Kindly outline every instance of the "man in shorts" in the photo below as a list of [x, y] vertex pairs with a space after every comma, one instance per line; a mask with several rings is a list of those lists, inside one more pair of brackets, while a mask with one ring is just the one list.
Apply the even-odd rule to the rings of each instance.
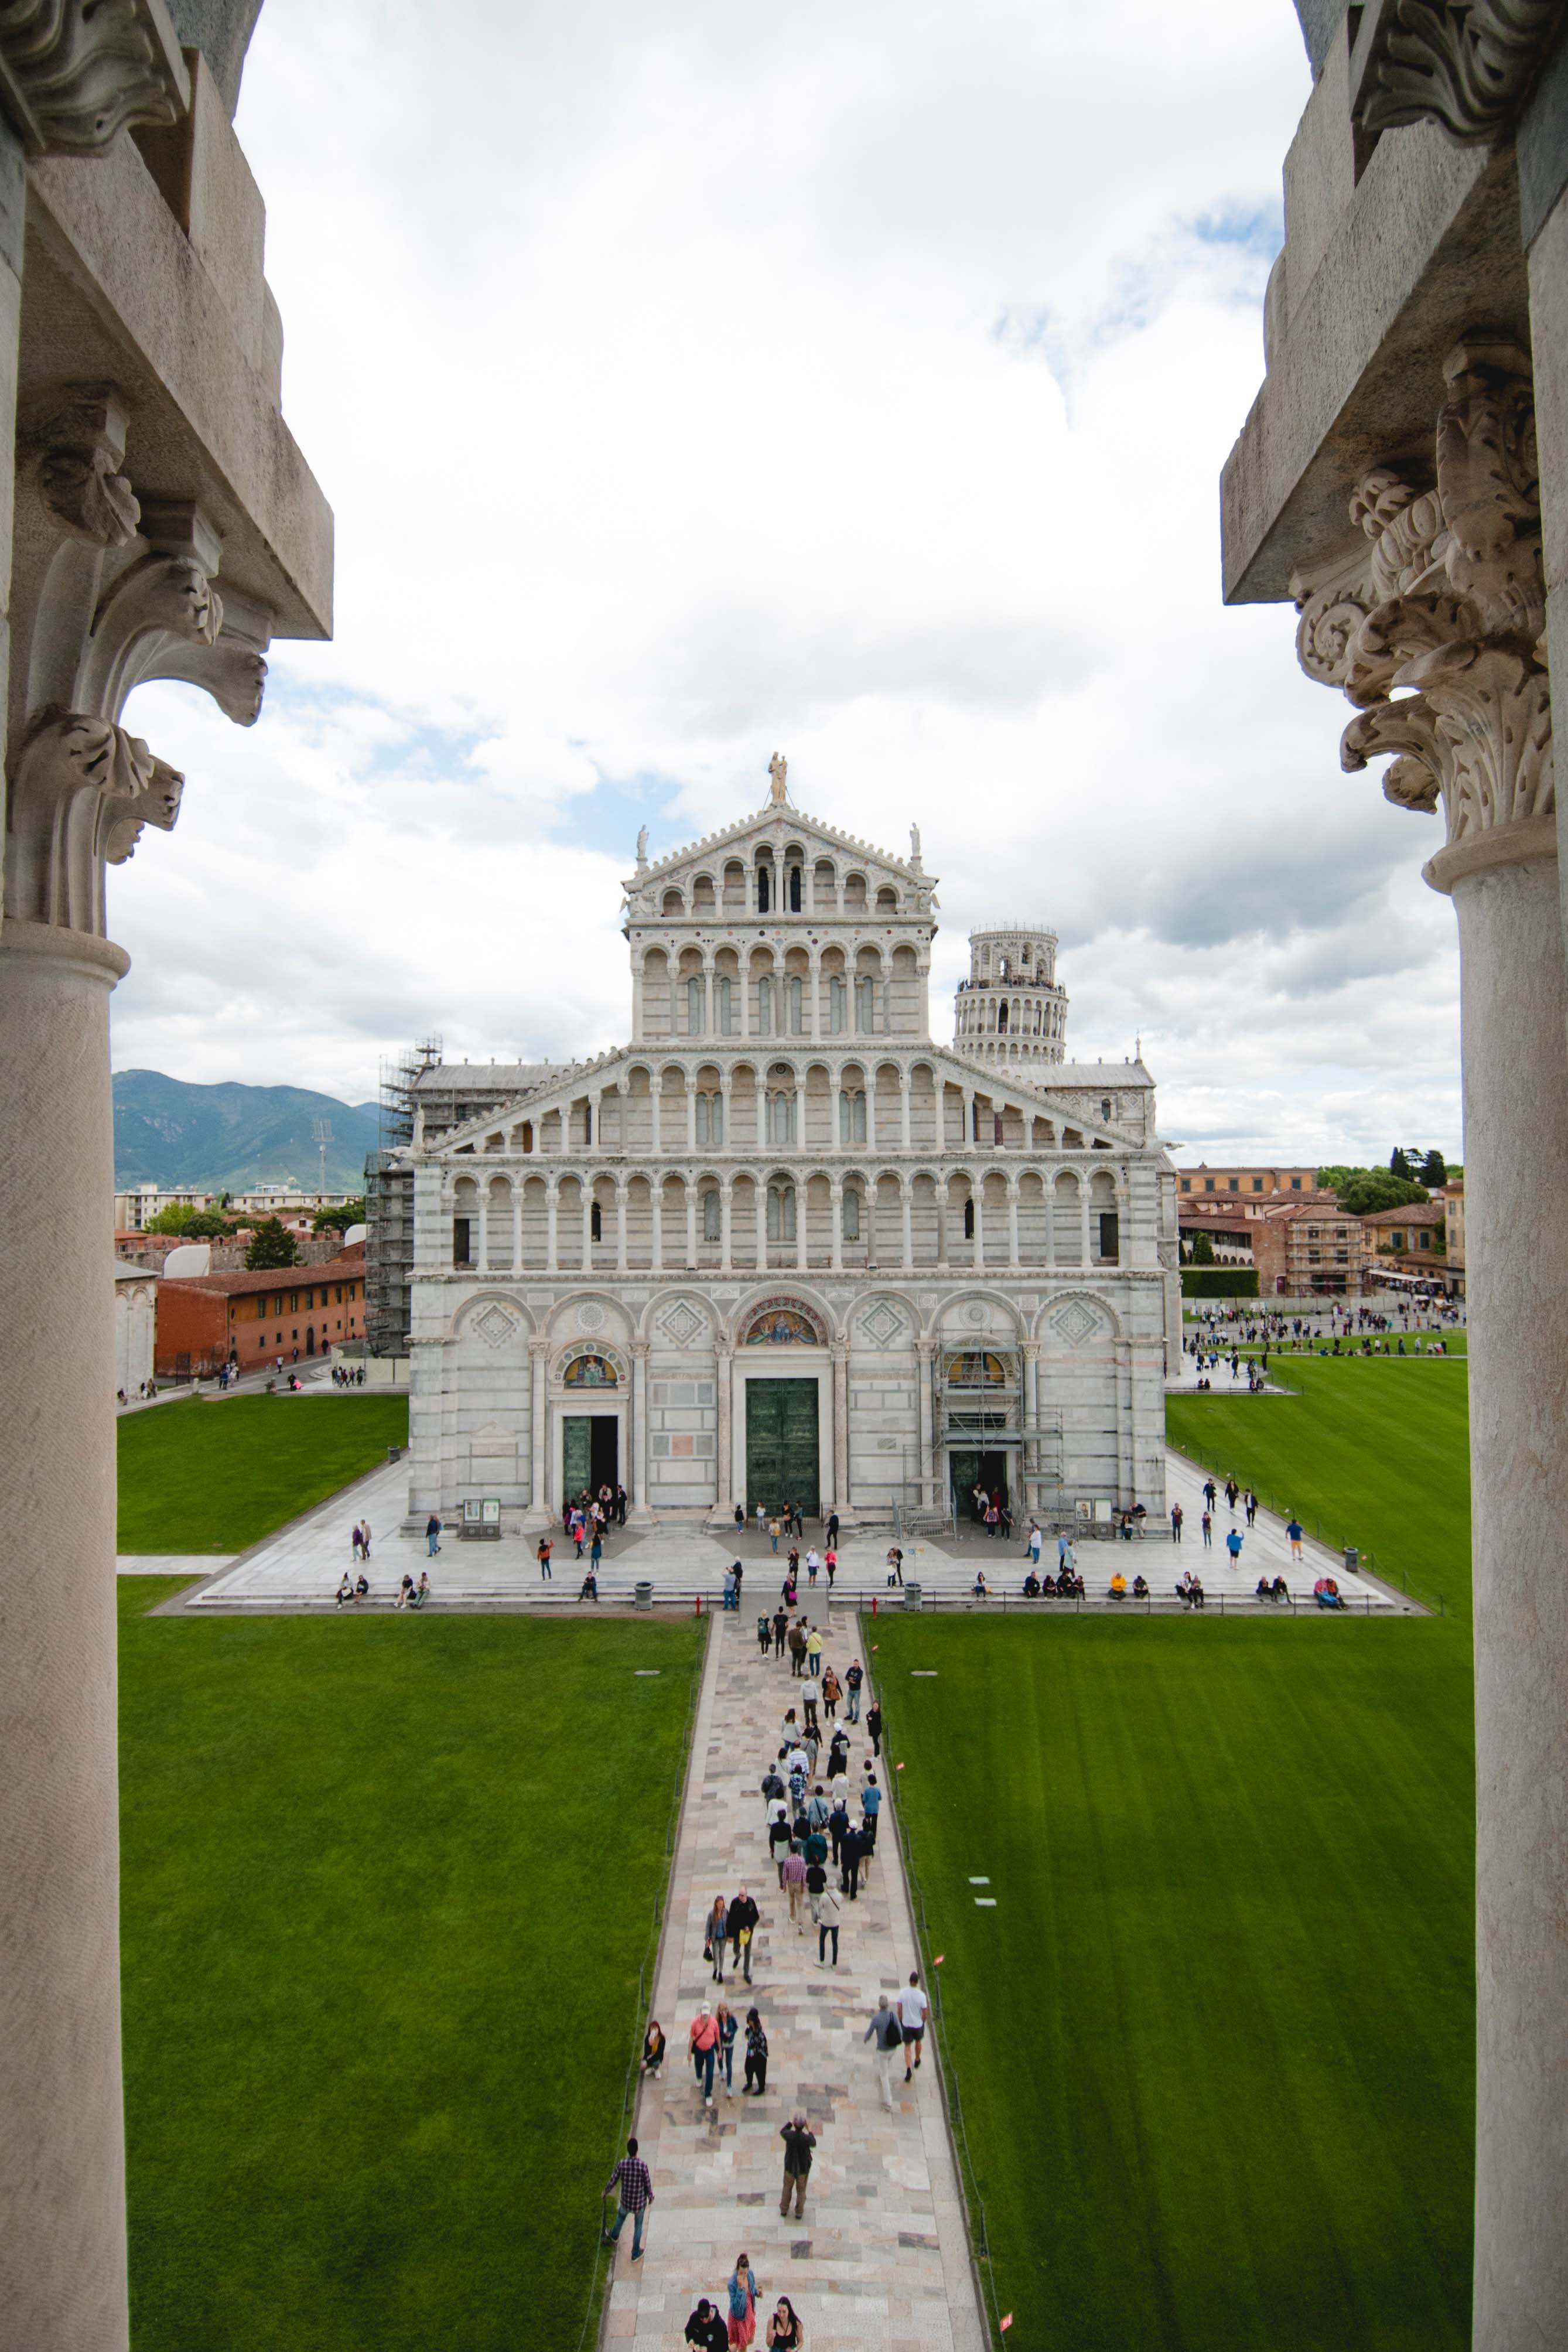
[[912, 2080], [912, 2070], [921, 2065], [924, 2035], [929, 2005], [927, 1998], [920, 1987], [918, 1970], [911, 1971], [907, 1985], [900, 1993], [897, 2005], [906, 2063], [904, 2081]]

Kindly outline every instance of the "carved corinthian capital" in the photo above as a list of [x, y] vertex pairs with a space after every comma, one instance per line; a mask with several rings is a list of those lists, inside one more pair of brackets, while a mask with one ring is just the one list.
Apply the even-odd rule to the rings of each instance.
[[1356, 47], [1357, 88], [1354, 110], [1364, 131], [1375, 136], [1391, 127], [1431, 119], [1459, 143], [1487, 143], [1511, 127], [1565, 16], [1564, 0], [1372, 0]]
[[171, 829], [177, 815], [183, 779], [152, 754], [146, 744], [108, 720], [90, 714], [72, 713], [49, 716], [30, 736], [16, 764], [9, 800], [5, 917], [105, 937], [103, 866], [128, 857], [145, 822]]
[[1428, 812], [1443, 806], [1448, 845], [1425, 869], [1434, 887], [1445, 888], [1469, 867], [1547, 852], [1554, 837], [1554, 792], [1550, 692], [1542, 638], [1545, 613], [1531, 388], [1528, 361], [1514, 346], [1473, 337], [1454, 350], [1443, 369], [1449, 394], [1436, 417], [1433, 489], [1419, 488], [1395, 467], [1377, 467], [1358, 484], [1349, 508], [1362, 538], [1294, 579], [1300, 661], [1312, 678], [1339, 687], [1361, 712], [1342, 737], [1342, 765], [1354, 772], [1383, 754], [1396, 754], [1383, 788], [1396, 804]]
[[90, 153], [103, 149], [127, 126], [171, 126], [189, 106], [189, 79], [162, 14], [140, 0], [0, 0], [0, 95], [29, 152]]

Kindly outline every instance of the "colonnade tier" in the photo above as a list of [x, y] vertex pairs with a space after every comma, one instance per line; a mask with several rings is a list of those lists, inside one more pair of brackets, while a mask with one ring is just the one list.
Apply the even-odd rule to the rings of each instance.
[[[470, 1139], [476, 1153], [559, 1157], [588, 1150], [657, 1157], [709, 1148], [758, 1152], [777, 1146], [812, 1151], [861, 1144], [883, 1150], [963, 1151], [975, 1143], [1009, 1150], [1124, 1150], [1127, 1139], [1095, 1133], [1117, 1116], [1113, 1095], [1089, 1096], [1077, 1123], [997, 1087], [994, 1073], [952, 1074], [929, 1057], [897, 1060], [873, 1047], [831, 1059], [781, 1051], [707, 1060], [645, 1058], [617, 1062], [614, 1074], [591, 1075], [532, 1105], [519, 1104], [473, 1123]], [[441, 1138], [443, 1150], [457, 1149], [460, 1131]], [[723, 1132], [711, 1132], [716, 1114]]]
[[681, 860], [686, 870], [663, 880], [655, 872], [637, 877], [636, 897], [663, 919], [776, 919], [792, 915], [841, 918], [860, 913], [890, 919], [925, 913], [931, 885], [892, 879], [879, 863], [824, 850], [817, 844], [788, 840], [763, 844], [743, 855], [724, 853], [692, 866], [688, 854]]
[[737, 942], [669, 932], [651, 940], [634, 932], [631, 943], [633, 1039], [700, 1035], [758, 1038], [792, 1034], [813, 1038], [879, 1034], [922, 1042], [929, 1036], [929, 928], [922, 925], [915, 939], [891, 942], [852, 931], [826, 940], [806, 939]]
[[422, 1270], [563, 1273], [799, 1271], [1029, 1269], [1160, 1265], [1157, 1189], [1151, 1181], [1137, 1201], [1130, 1170], [1104, 1166], [1090, 1170], [880, 1165], [847, 1173], [830, 1165], [778, 1163], [737, 1171], [706, 1164], [665, 1170], [444, 1171], [439, 1179], [439, 1211], [448, 1242], [433, 1253], [427, 1227], [418, 1249]]

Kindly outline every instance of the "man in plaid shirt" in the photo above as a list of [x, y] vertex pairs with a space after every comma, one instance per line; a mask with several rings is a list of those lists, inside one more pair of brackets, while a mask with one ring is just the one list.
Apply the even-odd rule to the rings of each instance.
[[601, 2232], [601, 2242], [614, 2243], [629, 2213], [633, 2217], [632, 2262], [642, 2258], [644, 2215], [654, 2198], [648, 2166], [638, 2157], [638, 2141], [634, 2137], [628, 2139], [626, 2153], [616, 2164], [601, 2195], [607, 2196], [612, 2189], [618, 2189], [619, 2209], [614, 2227]]

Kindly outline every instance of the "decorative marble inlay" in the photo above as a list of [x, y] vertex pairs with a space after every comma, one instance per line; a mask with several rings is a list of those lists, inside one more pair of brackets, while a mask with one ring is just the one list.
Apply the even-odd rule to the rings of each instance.
[[678, 1348], [686, 1348], [705, 1327], [705, 1319], [688, 1301], [683, 1299], [676, 1302], [660, 1320], [660, 1329]]
[[1101, 1328], [1101, 1318], [1092, 1307], [1082, 1300], [1071, 1300], [1051, 1318], [1051, 1328], [1062, 1341], [1071, 1346], [1082, 1345]]
[[965, 1319], [973, 1327], [977, 1328], [987, 1327], [990, 1321], [989, 1310], [984, 1303], [976, 1301], [969, 1303], [965, 1311]]
[[905, 1333], [904, 1318], [890, 1301], [883, 1298], [863, 1318], [861, 1324], [862, 1334], [878, 1347], [886, 1349]]
[[577, 1324], [579, 1330], [584, 1333], [597, 1332], [604, 1327], [606, 1317], [602, 1304], [595, 1300], [588, 1300], [580, 1304], [577, 1312]]
[[472, 1328], [487, 1346], [497, 1349], [514, 1337], [517, 1327], [515, 1319], [497, 1305], [491, 1303], [475, 1318]]

